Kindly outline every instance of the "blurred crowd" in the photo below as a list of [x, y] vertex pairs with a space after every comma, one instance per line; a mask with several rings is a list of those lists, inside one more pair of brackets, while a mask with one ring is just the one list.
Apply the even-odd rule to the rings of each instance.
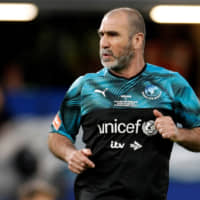
[[[92, 18], [79, 19], [78, 25], [72, 27], [73, 20], [69, 19], [65, 21], [54, 22], [45, 22], [44, 25], [37, 22], [35, 26], [39, 31], [33, 33], [31, 41], [32, 45], [25, 45], [22, 52], [16, 52], [1, 63], [0, 76], [0, 200], [53, 200], [57, 199], [74, 200], [70, 193], [72, 187], [69, 183], [73, 182], [74, 177], [67, 169], [67, 165], [53, 157], [48, 150], [47, 146], [48, 128], [51, 122], [52, 116], [35, 118], [23, 117], [15, 118], [8, 112], [6, 99], [7, 93], [19, 91], [31, 90], [32, 88], [47, 87], [58, 87], [67, 88], [72, 82], [76, 78], [82, 74], [96, 71], [101, 68], [99, 60], [98, 45], [98, 37], [96, 33], [99, 24], [98, 17]], [[181, 73], [190, 83], [200, 97], [200, 84], [198, 78], [200, 74], [199, 43], [198, 38], [199, 28], [195, 27], [181, 26], [179, 27], [167, 25], [163, 26], [150, 23], [147, 24], [147, 36], [145, 57], [147, 62], [153, 63]]]
[[196, 43], [195, 38], [191, 36], [191, 32], [186, 31], [184, 27], [175, 28], [170, 26], [165, 25], [159, 29], [158, 33], [147, 41], [146, 48], [146, 60], [157, 65], [162, 66], [173, 71], [179, 72], [182, 76], [186, 78], [199, 95], [200, 93], [198, 90], [200, 90], [198, 79], [199, 67], [198, 47]]

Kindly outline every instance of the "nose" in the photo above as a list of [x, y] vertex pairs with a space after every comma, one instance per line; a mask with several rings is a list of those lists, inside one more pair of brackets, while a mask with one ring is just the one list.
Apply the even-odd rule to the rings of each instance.
[[105, 49], [110, 47], [110, 44], [108, 39], [106, 35], [103, 35], [100, 40], [100, 48], [101, 48]]

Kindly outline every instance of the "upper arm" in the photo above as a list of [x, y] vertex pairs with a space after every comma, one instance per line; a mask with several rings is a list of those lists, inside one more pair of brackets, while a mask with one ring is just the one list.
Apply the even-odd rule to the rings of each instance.
[[178, 74], [178, 78], [174, 84], [174, 97], [175, 95], [174, 109], [175, 113], [178, 117], [179, 122], [186, 128], [189, 128], [200, 127], [200, 103], [198, 98], [194, 91], [187, 81], [182, 77], [179, 75]]
[[75, 81], [66, 93], [62, 103], [51, 125], [51, 131], [49, 132], [57, 133], [67, 137], [69, 139], [73, 142], [75, 142], [75, 139], [80, 127], [81, 115], [80, 104], [81, 96], [80, 98], [82, 86], [82, 79], [81, 77]]

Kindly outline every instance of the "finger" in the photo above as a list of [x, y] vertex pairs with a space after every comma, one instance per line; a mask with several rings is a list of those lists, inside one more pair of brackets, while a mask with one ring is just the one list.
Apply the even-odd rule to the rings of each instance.
[[83, 172], [75, 168], [72, 168], [68, 167], [70, 171], [77, 174], [81, 174]]
[[156, 109], [155, 110], [154, 108], [153, 113], [156, 118], [164, 116], [161, 112]]
[[81, 151], [86, 157], [87, 155], [87, 157], [92, 155], [92, 153], [90, 149], [86, 148], [85, 149], [81, 149]]
[[79, 163], [77, 163], [73, 162], [75, 163], [70, 163], [68, 164], [68, 168], [73, 172], [79, 174], [83, 172], [86, 168], [85, 169], [85, 164]]
[[90, 159], [86, 158], [85, 157], [84, 163], [86, 166], [90, 168], [94, 168], [95, 166], [95, 165]]
[[77, 170], [81, 173], [88, 168], [94, 168], [95, 166], [95, 165], [92, 161], [87, 158], [83, 159], [82, 160], [78, 162], [74, 162], [71, 166], [71, 168], [73, 168]]
[[158, 130], [163, 127], [160, 125], [163, 123], [160, 122], [160, 118], [156, 118], [155, 122], [154, 123], [156, 129]]
[[82, 153], [86, 156], [85, 161], [84, 159], [84, 163], [88, 166], [86, 167], [94, 168], [95, 166], [95, 165], [89, 158], [86, 157], [90, 156], [92, 155], [92, 151], [90, 149], [84, 148], [86, 149], [82, 149], [81, 152]]
[[162, 128], [159, 128], [158, 130], [160, 134], [164, 134], [164, 132]]
[[162, 133], [162, 137], [166, 139], [169, 138], [168, 134], [164, 133], [163, 135]]

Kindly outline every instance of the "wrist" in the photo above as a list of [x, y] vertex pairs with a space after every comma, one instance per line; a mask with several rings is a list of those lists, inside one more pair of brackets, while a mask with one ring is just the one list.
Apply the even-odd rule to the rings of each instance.
[[72, 156], [77, 150], [73, 145], [71, 146], [67, 146], [67, 147], [64, 152], [64, 160], [68, 163]]
[[184, 142], [184, 132], [183, 128], [177, 128], [176, 137], [176, 141], [174, 141], [180, 143]]

